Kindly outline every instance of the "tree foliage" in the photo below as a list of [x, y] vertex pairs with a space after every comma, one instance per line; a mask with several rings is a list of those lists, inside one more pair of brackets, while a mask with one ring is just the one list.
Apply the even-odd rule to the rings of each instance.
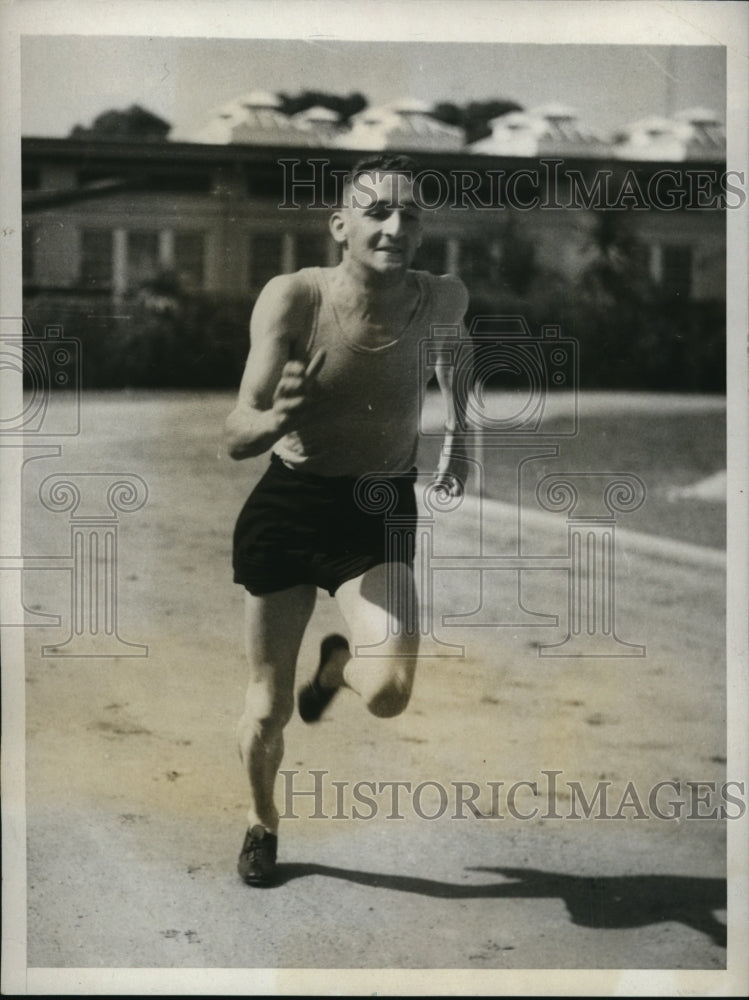
[[72, 129], [69, 137], [76, 139], [111, 140], [165, 140], [171, 126], [168, 122], [138, 105], [134, 104], [123, 110], [111, 109], [97, 116], [90, 127], [77, 125]]
[[368, 103], [365, 97], [359, 92], [353, 92], [345, 96], [314, 90], [305, 90], [295, 96], [282, 93], [278, 95], [281, 102], [281, 110], [288, 115], [292, 115], [316, 106], [324, 107], [334, 111], [338, 114], [342, 123], [346, 122], [354, 115], [365, 109]]
[[506, 99], [495, 99], [486, 101], [472, 101], [465, 105], [457, 105], [451, 102], [441, 102], [435, 105], [433, 112], [434, 116], [447, 124], [460, 126], [465, 130], [467, 143], [471, 143], [487, 136], [492, 132], [488, 122], [511, 111], [523, 110], [521, 105], [514, 101]]

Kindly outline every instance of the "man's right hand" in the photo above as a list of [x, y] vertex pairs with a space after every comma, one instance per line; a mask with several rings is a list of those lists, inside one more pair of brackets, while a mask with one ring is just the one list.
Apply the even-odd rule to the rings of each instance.
[[272, 408], [275, 414], [279, 419], [284, 430], [292, 429], [303, 415], [305, 407], [314, 391], [316, 376], [324, 363], [325, 351], [320, 348], [307, 365], [299, 361], [289, 361], [285, 363], [278, 383], [274, 392]]
[[288, 360], [300, 354], [308, 338], [313, 316], [313, 304], [308, 282], [298, 274], [277, 275], [262, 290], [253, 310], [250, 325], [251, 348], [245, 367], [236, 405], [226, 420], [226, 442], [229, 455], [236, 460], [257, 456], [271, 448], [280, 437], [300, 425], [315, 387], [315, 377], [323, 362], [323, 352], [319, 350], [306, 366], [303, 362]]

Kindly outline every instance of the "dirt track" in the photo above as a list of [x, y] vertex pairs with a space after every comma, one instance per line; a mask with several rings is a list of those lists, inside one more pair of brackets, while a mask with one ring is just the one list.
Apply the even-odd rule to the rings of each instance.
[[[87, 399], [83, 436], [65, 445], [63, 457], [29, 463], [25, 483], [28, 511], [41, 479], [55, 471], [131, 471], [149, 484], [146, 507], [120, 517], [119, 628], [122, 639], [148, 645], [148, 656], [116, 659], [41, 657], [40, 645], [62, 641], [69, 632], [67, 572], [28, 573], [26, 604], [64, 617], [60, 629], [29, 628], [27, 647], [28, 960], [30, 967], [457, 969], [720, 969], [725, 967], [725, 823], [687, 817], [711, 806], [692, 806], [684, 781], [725, 781], [724, 573], [718, 566], [677, 563], [621, 546], [617, 554], [617, 626], [623, 640], [646, 645], [645, 657], [539, 658], [537, 644], [559, 642], [565, 635], [566, 574], [551, 571], [524, 574], [522, 602], [533, 610], [563, 617], [556, 627], [445, 628], [435, 619], [439, 639], [465, 644], [465, 655], [425, 658], [408, 712], [393, 721], [370, 718], [352, 693], [344, 692], [318, 727], [306, 727], [296, 716], [288, 728], [284, 767], [298, 771], [293, 788], [311, 790], [314, 770], [323, 772], [325, 818], [311, 818], [313, 797], [297, 798], [281, 829], [281, 886], [269, 891], [248, 890], [234, 873], [244, 825], [244, 785], [232, 734], [245, 686], [241, 644], [241, 591], [230, 582], [230, 537], [234, 516], [265, 460], [236, 465], [217, 457], [227, 397], [181, 395], [149, 402]], [[590, 794], [599, 780], [611, 782], [609, 812], [616, 813], [627, 783], [632, 781], [649, 817], [625, 807], [617, 819], [574, 819], [569, 781]], [[475, 571], [437, 573], [435, 606], [446, 612], [470, 611], [479, 598]], [[25, 526], [26, 551], [65, 551], [69, 531], [65, 516], [42, 510]], [[352, 787], [359, 781], [410, 782], [394, 820], [390, 789], [376, 793], [372, 819], [353, 819]], [[335, 603], [322, 594], [300, 658], [300, 680], [313, 666], [320, 636], [339, 626]], [[477, 783], [481, 811], [491, 812], [491, 782], [505, 782], [497, 792], [499, 817], [454, 819], [458, 781]], [[441, 552], [465, 554], [474, 531], [467, 507], [440, 528]], [[658, 819], [647, 806], [648, 791], [665, 779], [681, 782], [679, 793], [667, 788], [658, 801], [685, 800], [681, 821]], [[565, 531], [563, 517], [534, 533], [535, 552], [556, 552]], [[520, 780], [539, 784], [539, 794], [520, 786], [513, 808], [530, 819], [512, 818], [506, 790]], [[560, 771], [556, 797], [548, 798], [546, 770]], [[491, 522], [495, 545], [513, 525]], [[449, 797], [443, 816], [427, 820], [441, 809], [438, 784]], [[512, 588], [500, 592], [510, 608]], [[484, 988], [501, 991], [499, 978]]]

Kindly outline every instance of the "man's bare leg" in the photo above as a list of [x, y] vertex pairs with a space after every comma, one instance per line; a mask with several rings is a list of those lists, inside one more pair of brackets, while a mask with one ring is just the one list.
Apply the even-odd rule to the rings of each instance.
[[378, 564], [360, 576], [341, 585], [335, 596], [351, 635], [351, 653], [333, 655], [321, 672], [319, 680], [322, 686], [332, 688], [345, 685], [357, 692], [364, 700], [370, 712], [381, 717], [392, 717], [403, 711], [410, 698], [418, 654], [418, 607], [412, 569], [403, 563]]
[[250, 806], [248, 812], [248, 829], [258, 825], [275, 835], [278, 827], [278, 812], [273, 799], [274, 785], [283, 754], [283, 729], [291, 717], [294, 706], [294, 682], [297, 657], [305, 629], [310, 619], [316, 600], [316, 587], [303, 585], [259, 597], [245, 593], [245, 642], [249, 671], [249, 679], [244, 708], [237, 730], [239, 752], [249, 779], [250, 791]]

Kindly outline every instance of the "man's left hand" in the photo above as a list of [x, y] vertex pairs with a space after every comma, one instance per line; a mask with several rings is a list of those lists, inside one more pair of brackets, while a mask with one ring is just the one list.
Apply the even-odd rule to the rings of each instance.
[[456, 452], [454, 434], [447, 432], [443, 445], [439, 464], [434, 480], [435, 488], [444, 490], [450, 497], [460, 497], [465, 494], [470, 470], [470, 464], [464, 452]]
[[465, 482], [452, 473], [437, 473], [433, 483], [435, 489], [444, 491], [446, 495], [453, 497], [460, 497], [464, 495], [465, 489]]

